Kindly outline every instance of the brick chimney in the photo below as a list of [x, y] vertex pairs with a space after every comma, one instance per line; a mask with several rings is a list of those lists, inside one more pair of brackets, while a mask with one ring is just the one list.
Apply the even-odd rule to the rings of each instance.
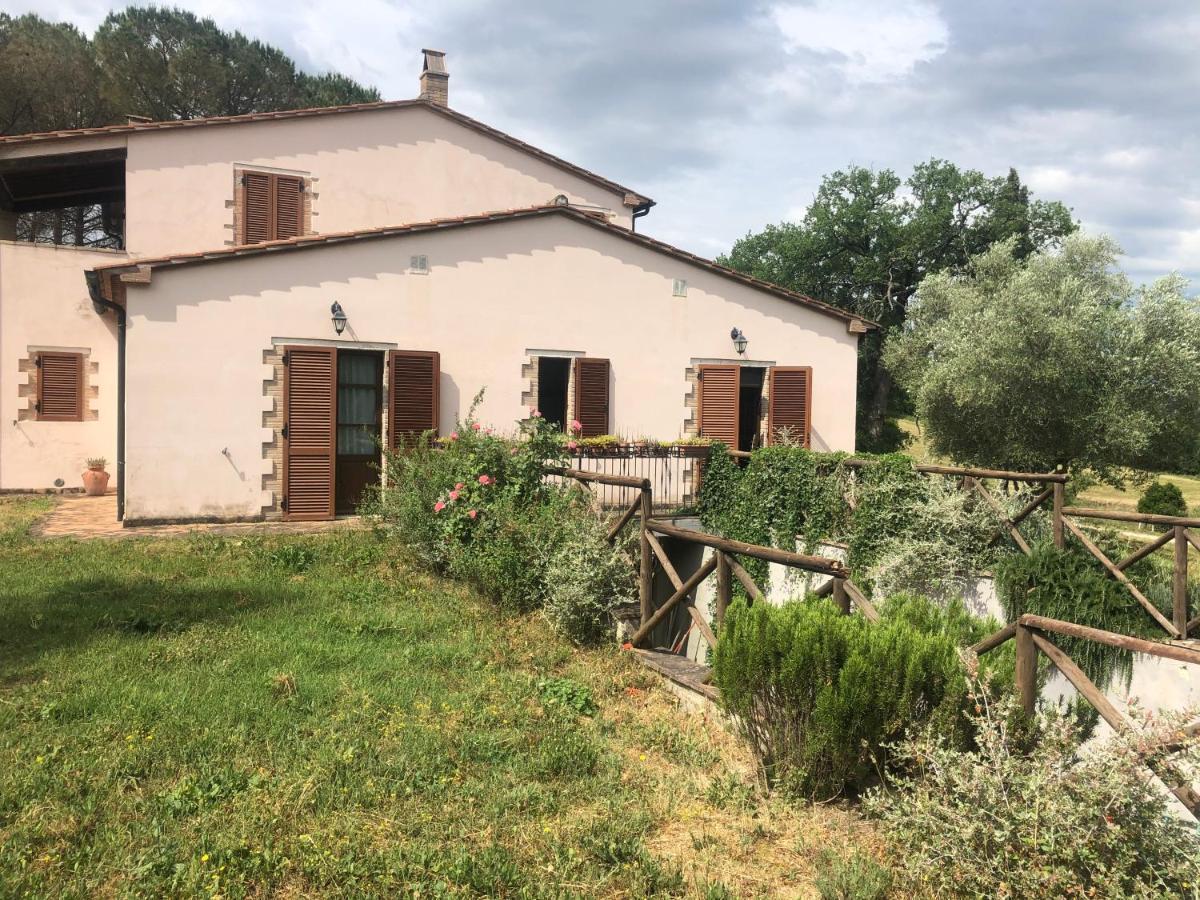
[[420, 91], [419, 98], [441, 106], [448, 106], [448, 80], [449, 76], [445, 64], [445, 52], [435, 50], [423, 49], [423, 66], [420, 78]]

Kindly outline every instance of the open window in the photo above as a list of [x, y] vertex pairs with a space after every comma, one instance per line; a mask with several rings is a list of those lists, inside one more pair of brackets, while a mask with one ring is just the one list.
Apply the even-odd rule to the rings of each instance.
[[536, 409], [541, 412], [546, 422], [554, 426], [560, 431], [566, 431], [569, 384], [572, 360], [568, 357], [540, 356], [537, 360], [537, 386]]
[[0, 239], [70, 246], [116, 249], [124, 249], [125, 211], [125, 152], [122, 148], [106, 150], [0, 160]]

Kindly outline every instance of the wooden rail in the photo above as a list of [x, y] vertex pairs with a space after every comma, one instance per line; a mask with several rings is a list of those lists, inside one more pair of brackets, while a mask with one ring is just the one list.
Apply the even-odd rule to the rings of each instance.
[[[1200, 666], [1200, 650], [1175, 644], [1155, 642], [1027, 613], [971, 648], [980, 655], [995, 649], [1010, 639], [1016, 640], [1016, 691], [1025, 715], [1035, 714], [1037, 698], [1037, 658], [1039, 652], [1046, 656], [1083, 697], [1115, 731], [1134, 730], [1134, 724], [1113, 705], [1070, 657], [1050, 639], [1049, 635], [1055, 634], [1091, 641], [1134, 652], [1147, 654]], [[1174, 770], [1166, 756], [1172, 749], [1170, 744], [1162, 744], [1143, 759], [1194, 816], [1200, 811], [1200, 796], [1187, 781], [1187, 774]]]

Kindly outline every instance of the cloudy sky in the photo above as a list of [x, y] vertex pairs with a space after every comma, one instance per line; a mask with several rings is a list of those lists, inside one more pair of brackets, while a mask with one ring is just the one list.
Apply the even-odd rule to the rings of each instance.
[[[331, 0], [180, 0], [184, 7], [282, 47], [309, 70], [335, 69], [377, 86], [388, 99], [415, 96], [421, 46], [447, 50], [452, 106], [653, 197], [660, 203], [643, 223], [649, 233], [704, 255], [717, 255], [750, 229], [801, 216], [823, 174], [852, 163], [906, 172], [918, 161], [938, 156], [997, 175], [1014, 165], [1039, 196], [1066, 201], [1087, 229], [1114, 234], [1127, 252], [1125, 267], [1138, 280], [1179, 269], [1200, 285], [1200, 6], [1195, 0], [1027, 0], [943, 0], [813, 0], [809, 2], [638, 2]], [[53, 13], [91, 31], [115, 4], [101, 0], [60, 0]], [[0, 0], [3, 11], [51, 13], [42, 1]]]

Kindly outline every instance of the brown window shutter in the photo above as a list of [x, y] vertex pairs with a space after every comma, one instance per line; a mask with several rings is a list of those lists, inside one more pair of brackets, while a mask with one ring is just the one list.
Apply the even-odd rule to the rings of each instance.
[[739, 383], [740, 367], [735, 364], [716, 364], [699, 366], [699, 436], [724, 443], [729, 449], [738, 449], [739, 401]]
[[436, 435], [438, 429], [440, 405], [440, 354], [433, 351], [410, 351], [394, 350], [389, 353], [389, 385], [388, 390], [389, 446], [393, 449], [414, 443], [424, 432], [432, 430]]
[[333, 518], [335, 493], [334, 484], [336, 453], [336, 349], [327, 347], [293, 346], [286, 348], [284, 488], [287, 518], [295, 520], [319, 520]]
[[580, 437], [595, 437], [608, 434], [610, 426], [610, 363], [608, 359], [579, 357], [575, 359], [574, 367], [575, 391], [575, 417], [581, 424]]
[[274, 239], [286, 239], [300, 236], [303, 232], [303, 179], [298, 177], [276, 175], [272, 177], [274, 181]]
[[793, 441], [801, 441], [806, 448], [810, 445], [812, 390], [812, 367], [793, 367], [777, 366], [770, 369], [770, 378], [768, 412], [768, 443], [776, 443], [785, 432]]
[[249, 244], [271, 240], [272, 228], [272, 219], [271, 176], [265, 173], [247, 172], [242, 175], [242, 243]]
[[82, 354], [75, 353], [43, 352], [38, 354], [37, 363], [39, 370], [37, 377], [37, 419], [45, 421], [82, 421], [84, 404], [83, 389], [83, 374], [84, 358]]
[[249, 244], [296, 237], [304, 233], [304, 215], [303, 204], [304, 178], [258, 172], [244, 172], [242, 176], [242, 244]]

